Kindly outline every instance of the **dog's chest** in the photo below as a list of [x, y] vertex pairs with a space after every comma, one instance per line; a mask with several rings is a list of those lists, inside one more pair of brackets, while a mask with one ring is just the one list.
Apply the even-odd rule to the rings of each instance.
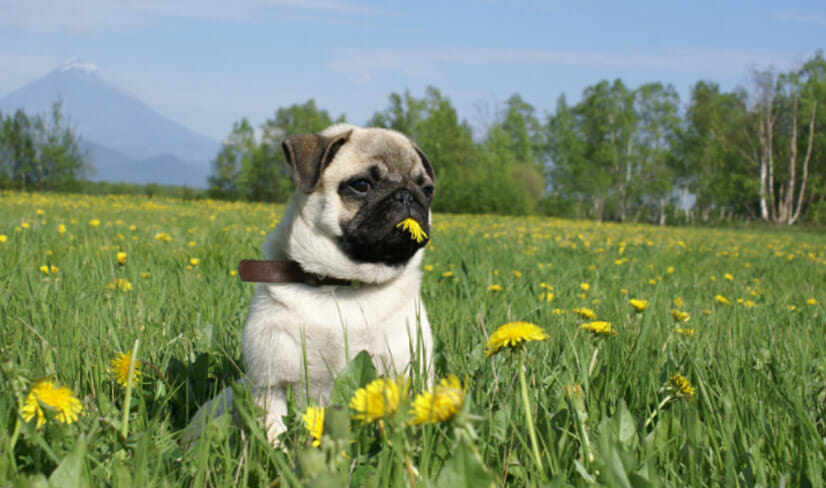
[[417, 293], [412, 296], [402, 293], [400, 288], [372, 289], [285, 287], [259, 289], [254, 299], [244, 336], [245, 357], [253, 375], [263, 371], [287, 380], [300, 378], [303, 370], [311, 377], [329, 377], [341, 370], [348, 361], [364, 349], [370, 354], [379, 370], [390, 373], [404, 371], [410, 359], [410, 351], [416, 349], [415, 345], [421, 329], [429, 339], [429, 324]]

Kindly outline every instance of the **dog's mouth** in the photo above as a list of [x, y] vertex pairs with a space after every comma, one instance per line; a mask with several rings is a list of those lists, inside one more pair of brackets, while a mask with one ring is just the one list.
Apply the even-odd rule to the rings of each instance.
[[400, 265], [406, 263], [415, 253], [429, 242], [430, 228], [426, 203], [412, 194], [401, 198], [395, 195], [371, 205], [365, 205], [350, 222], [343, 226], [344, 232], [339, 241], [341, 249], [352, 259], [359, 262], [382, 263], [390, 265]]

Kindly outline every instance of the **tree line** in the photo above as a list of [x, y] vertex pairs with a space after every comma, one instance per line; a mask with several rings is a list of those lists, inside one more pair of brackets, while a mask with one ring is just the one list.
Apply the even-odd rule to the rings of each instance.
[[[387, 106], [373, 115], [365, 125], [391, 128], [409, 135], [428, 155], [437, 170], [437, 193], [433, 209], [446, 212], [524, 214], [535, 213], [613, 221], [640, 221], [658, 223], [714, 222], [725, 220], [753, 220], [789, 224], [805, 219], [826, 222], [826, 62], [821, 51], [793, 71], [752, 70], [750, 84], [727, 92], [711, 81], [698, 81], [691, 89], [689, 100], [683, 103], [673, 85], [653, 82], [630, 88], [620, 80], [604, 80], [584, 89], [580, 101], [573, 105], [561, 94], [554, 111], [543, 116], [516, 93], [506, 100], [488, 123], [482, 136], [476, 138], [467, 120], [460, 120], [449, 99], [433, 86], [420, 99], [408, 93], [391, 93]], [[266, 201], [286, 201], [290, 192], [289, 170], [279, 148], [281, 140], [292, 133], [320, 131], [333, 123], [345, 121], [344, 114], [335, 119], [312, 101], [278, 109], [273, 117], [256, 129], [245, 118], [235, 124], [213, 163], [208, 192], [212, 197]]]
[[[435, 211], [464, 213], [541, 214], [602, 220], [676, 223], [751, 220], [787, 224], [803, 221], [826, 223], [826, 62], [821, 51], [795, 69], [783, 73], [753, 69], [748, 84], [726, 92], [712, 81], [697, 81], [684, 103], [673, 86], [656, 82], [629, 88], [621, 79], [601, 81], [585, 88], [579, 101], [573, 105], [561, 94], [553, 112], [543, 114], [516, 93], [502, 103], [486, 123], [482, 134], [475, 134], [467, 120], [460, 120], [449, 99], [433, 86], [419, 98], [408, 92], [391, 94], [385, 108], [374, 113], [364, 125], [391, 128], [411, 136], [432, 160], [438, 175]], [[334, 118], [311, 101], [277, 109], [273, 117], [256, 128], [245, 118], [235, 123], [213, 162], [206, 195], [216, 198], [284, 202], [292, 191], [290, 173], [279, 144], [289, 134], [320, 131], [332, 124], [345, 121], [344, 114]], [[57, 101], [50, 113], [30, 116], [21, 110], [0, 116], [0, 187], [26, 191], [82, 191], [90, 186], [83, 179], [92, 168]]]
[[29, 116], [22, 109], [7, 115], [0, 114], [0, 188], [32, 191], [76, 190], [89, 167], [88, 155], [79, 148], [79, 139], [61, 112], [62, 102], [53, 103], [51, 113]]

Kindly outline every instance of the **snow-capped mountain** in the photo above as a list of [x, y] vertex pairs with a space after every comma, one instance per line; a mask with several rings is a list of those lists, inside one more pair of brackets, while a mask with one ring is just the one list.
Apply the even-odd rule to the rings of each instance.
[[[90, 149], [93, 165], [99, 170], [92, 179], [140, 183], [153, 182], [205, 187], [210, 161], [216, 156], [221, 144], [162, 116], [140, 100], [103, 79], [98, 70], [92, 63], [72, 59], [43, 77], [0, 98], [0, 111], [7, 115], [21, 107], [29, 115], [49, 112], [54, 101], [62, 100], [62, 113], [67, 116], [76, 132]], [[124, 161], [131, 161], [127, 168]]]

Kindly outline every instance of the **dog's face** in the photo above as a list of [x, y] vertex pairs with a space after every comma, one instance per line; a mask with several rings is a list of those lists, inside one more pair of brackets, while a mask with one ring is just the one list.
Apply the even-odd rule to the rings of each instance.
[[303, 201], [300, 214], [314, 229], [314, 233], [321, 234], [337, 248], [341, 256], [327, 249], [323, 258], [330, 262], [347, 260], [350, 267], [369, 266], [399, 267], [404, 265], [428, 242], [427, 238], [416, 240], [398, 224], [408, 218], [415, 220], [426, 234], [430, 234], [430, 206], [434, 193], [434, 173], [431, 163], [418, 147], [403, 134], [384, 129], [362, 129], [347, 125], [337, 125], [317, 134], [300, 134], [289, 137], [282, 143], [285, 154], [293, 169], [293, 175]]

